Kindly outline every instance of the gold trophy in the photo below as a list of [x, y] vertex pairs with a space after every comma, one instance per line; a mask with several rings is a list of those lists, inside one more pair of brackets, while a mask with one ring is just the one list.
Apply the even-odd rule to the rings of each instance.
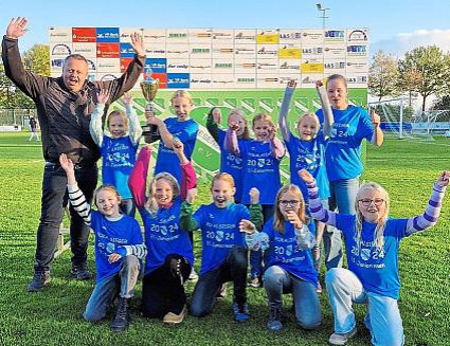
[[[154, 112], [154, 100], [156, 96], [157, 92], [159, 88], [159, 79], [154, 79], [150, 78], [152, 79], [145, 80], [140, 83], [141, 88], [143, 96], [148, 102], [145, 108], [146, 111]], [[142, 127], [144, 139], [145, 143], [152, 143], [159, 139], [158, 125], [148, 124]]]

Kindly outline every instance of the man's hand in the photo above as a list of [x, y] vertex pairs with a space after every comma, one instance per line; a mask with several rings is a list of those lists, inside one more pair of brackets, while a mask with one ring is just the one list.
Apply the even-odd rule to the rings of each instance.
[[139, 56], [145, 56], [145, 48], [143, 42], [143, 36], [135, 32], [131, 36], [131, 45], [135, 53]]
[[22, 36], [28, 31], [26, 28], [28, 22], [26, 18], [22, 17], [18, 17], [17, 19], [12, 18], [6, 30], [6, 36], [9, 38], [17, 39]]

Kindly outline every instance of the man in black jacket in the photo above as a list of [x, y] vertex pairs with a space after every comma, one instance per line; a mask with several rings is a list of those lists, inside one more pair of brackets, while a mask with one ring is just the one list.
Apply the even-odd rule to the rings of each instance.
[[[37, 232], [37, 245], [33, 279], [26, 289], [31, 292], [40, 291], [50, 282], [50, 271], [63, 214], [63, 207], [67, 202], [67, 176], [59, 164], [60, 153], [66, 153], [75, 164], [76, 178], [81, 189], [90, 203], [97, 183], [97, 169], [96, 162], [100, 156], [99, 149], [90, 136], [89, 129], [90, 116], [95, 106], [94, 99], [97, 89], [108, 89], [110, 97], [105, 106], [104, 120], [109, 105], [117, 99], [125, 92], [132, 88], [142, 72], [145, 58], [145, 49], [140, 35], [135, 33], [132, 37], [132, 46], [136, 55], [127, 70], [120, 78], [102, 82], [91, 82], [87, 81], [88, 63], [83, 55], [75, 54], [66, 57], [61, 78], [53, 78], [39, 75], [25, 70], [22, 64], [18, 46], [18, 38], [26, 33], [27, 19], [19, 17], [10, 21], [2, 42], [2, 58], [6, 74], [15, 84], [21, 90], [35, 101], [41, 130], [43, 154], [45, 163], [43, 179], [40, 222]], [[70, 229], [72, 257], [72, 273], [75, 278], [82, 280], [91, 278], [92, 274], [87, 267], [87, 252], [89, 229], [75, 211], [71, 208], [71, 222]]]

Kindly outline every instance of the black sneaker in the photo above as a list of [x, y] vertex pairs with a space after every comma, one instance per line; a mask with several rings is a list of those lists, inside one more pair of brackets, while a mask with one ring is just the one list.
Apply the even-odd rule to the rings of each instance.
[[281, 308], [277, 307], [271, 307], [269, 313], [269, 318], [267, 324], [267, 329], [272, 332], [279, 332], [282, 330], [283, 326], [281, 320]]
[[50, 274], [49, 270], [44, 272], [35, 272], [34, 275], [32, 282], [28, 285], [27, 290], [29, 292], [38, 292], [43, 290], [45, 286], [49, 284], [51, 280]]
[[124, 330], [128, 327], [130, 320], [129, 307], [129, 303], [127, 298], [120, 298], [120, 302], [113, 322], [112, 323], [110, 327], [112, 331], [116, 332], [120, 332]]
[[93, 277], [93, 273], [88, 269], [86, 264], [81, 264], [83, 265], [72, 265], [71, 273], [74, 278], [78, 280], [88, 280], [92, 278]]

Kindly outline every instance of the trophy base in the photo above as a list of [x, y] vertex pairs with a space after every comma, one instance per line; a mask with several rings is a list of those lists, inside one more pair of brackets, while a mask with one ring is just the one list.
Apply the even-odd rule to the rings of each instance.
[[146, 125], [142, 127], [144, 140], [145, 143], [150, 144], [156, 141], [161, 139], [158, 127], [157, 125]]

